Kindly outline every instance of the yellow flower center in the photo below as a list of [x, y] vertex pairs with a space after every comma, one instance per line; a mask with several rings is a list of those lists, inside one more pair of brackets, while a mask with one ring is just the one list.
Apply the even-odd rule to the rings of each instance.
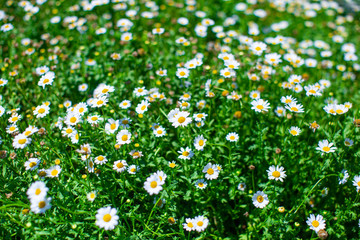
[[186, 117], [179, 117], [178, 120], [179, 123], [184, 123], [186, 119], [184, 118]]
[[261, 49], [259, 46], [255, 48], [256, 51], [260, 51]]
[[203, 221], [198, 221], [197, 224], [199, 227], [203, 226], [204, 222], [203, 224]]
[[298, 108], [294, 107], [292, 107], [291, 110], [295, 112], [299, 111], [298, 110]]
[[214, 174], [214, 170], [211, 168], [210, 167], [207, 171], [207, 174], [211, 175]]
[[273, 177], [278, 178], [280, 177], [280, 172], [278, 171], [273, 171], [272, 174]]
[[325, 146], [325, 148], [324, 146], [322, 150], [326, 152], [330, 151], [330, 148], [327, 146]]
[[35, 162], [31, 162], [29, 165], [30, 168], [32, 168], [36, 166], [38, 164]]
[[128, 135], [124, 135], [121, 137], [122, 141], [127, 141], [128, 139]]
[[71, 117], [70, 120], [71, 123], [75, 123], [77, 119], [76, 117]]
[[116, 124], [114, 123], [113, 122], [110, 126], [110, 129], [113, 130], [116, 128]]
[[35, 192], [35, 195], [39, 195], [41, 192], [41, 191], [38, 187]]
[[51, 171], [51, 174], [52, 176], [56, 176], [58, 174], [58, 170], [55, 169]]
[[98, 102], [97, 100], [97, 105], [100, 105], [104, 103], [102, 102], [104, 101], [100, 100]]
[[146, 109], [146, 105], [143, 105], [141, 108], [142, 112], [143, 111]]
[[9, 131], [14, 131], [16, 128], [13, 126], [12, 125], [9, 129]]
[[235, 136], [230, 136], [230, 140], [235, 140]]
[[66, 128], [66, 133], [69, 134], [73, 132], [72, 129], [68, 128], [67, 130]]
[[189, 222], [188, 224], [187, 222], [187, 226], [190, 228], [193, 228], [194, 227], [192, 223], [193, 222]]
[[199, 187], [203, 187], [204, 185], [204, 183], [200, 182], [198, 184]]
[[42, 114], [46, 111], [45, 110], [44, 108], [40, 108], [38, 111], [38, 113]]
[[152, 181], [150, 184], [151, 189], [152, 188], [156, 188], [157, 186], [157, 182], [156, 181]]
[[96, 159], [99, 161], [103, 161], [104, 159], [104, 157], [102, 156], [100, 156]]
[[180, 76], [185, 76], [185, 72], [180, 72]]
[[19, 139], [18, 142], [20, 144], [25, 144], [26, 140], [27, 139]]
[[259, 195], [258, 197], [257, 195], [257, 201], [260, 203], [262, 203], [264, 200], [263, 196]]
[[184, 156], [189, 156], [190, 153], [187, 151], [185, 151], [181, 154]]
[[204, 140], [201, 139], [199, 142], [199, 146], [203, 146], [204, 144]]
[[91, 193], [90, 196], [91, 199], [95, 198], [95, 194], [93, 193]]
[[297, 133], [297, 131], [296, 130], [292, 130], [289, 132], [293, 135], [296, 135]]
[[49, 82], [51, 80], [47, 79], [44, 79], [43, 84], [44, 82], [44, 84]]
[[109, 222], [112, 218], [110, 214], [106, 214], [103, 216], [103, 220], [106, 222]]
[[169, 167], [173, 168], [177, 165], [175, 163], [171, 163], [170, 162]]
[[260, 110], [263, 110], [265, 108], [261, 105], [257, 105], [257, 107], [256, 108]]
[[318, 221], [317, 220], [313, 220], [315, 221], [312, 221], [312, 226], [316, 228], [317, 227], [320, 225]]
[[98, 118], [95, 116], [91, 117], [92, 122], [93, 121], [96, 121]]
[[46, 205], [45, 201], [40, 201], [38, 205], [40, 207], [38, 208], [42, 208], [41, 209], [45, 207]]

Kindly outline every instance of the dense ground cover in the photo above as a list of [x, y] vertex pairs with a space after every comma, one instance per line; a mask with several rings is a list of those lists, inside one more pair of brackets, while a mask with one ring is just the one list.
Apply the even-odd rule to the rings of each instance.
[[263, 1], [249, 0], [245, 2], [221, 1], [154, 1], [116, 0], [68, 1], [61, 0], [13, 1], [0, 1], [0, 95], [0, 164], [0, 236], [4, 239], [308, 239], [358, 239], [360, 222], [359, 107], [360, 96], [358, 51], [360, 36], [359, 14], [356, 7], [348, 14], [338, 3], [331, 1]]

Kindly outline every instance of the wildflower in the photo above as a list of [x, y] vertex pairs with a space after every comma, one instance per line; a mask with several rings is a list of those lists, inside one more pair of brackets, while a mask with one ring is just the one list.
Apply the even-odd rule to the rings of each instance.
[[15, 132], [18, 131], [18, 127], [14, 124], [10, 125], [8, 125], [6, 129], [6, 132], [10, 134]]
[[348, 147], [352, 146], [354, 142], [352, 142], [354, 141], [348, 138], [346, 138], [344, 142], [345, 146], [349, 146]]
[[153, 130], [154, 135], [157, 137], [161, 137], [166, 135], [166, 131], [165, 128], [164, 128], [160, 126], [161, 127], [157, 127], [159, 128]]
[[309, 124], [309, 128], [313, 130], [314, 133], [318, 127], [319, 129], [320, 125], [316, 123], [316, 121], [314, 121], [314, 122]]
[[87, 197], [88, 201], [93, 202], [95, 200], [96, 196], [96, 192], [94, 191], [90, 192], [87, 194]]
[[8, 82], [8, 80], [1, 78], [0, 79], [0, 86], [5, 86]]
[[18, 148], [22, 149], [24, 148], [31, 143], [32, 139], [31, 138], [27, 138], [24, 134], [20, 134], [16, 136], [15, 137], [13, 141], [13, 144], [12, 144], [15, 149], [19, 149]]
[[142, 114], [148, 110], [148, 107], [150, 104], [148, 101], [144, 100], [142, 100], [141, 103], [138, 104], [135, 110], [137, 112], [135, 113]]
[[304, 112], [303, 106], [300, 104], [293, 102], [292, 102], [285, 107], [285, 108], [291, 111], [291, 112], [300, 113]]
[[76, 125], [81, 121], [80, 114], [73, 112], [69, 112], [65, 118], [64, 123], [68, 125], [69, 126], [74, 126]]
[[250, 46], [250, 50], [256, 55], [260, 56], [263, 52], [265, 49], [266, 51], [267, 45], [265, 43], [257, 41], [257, 42], [252, 43]]
[[[188, 117], [190, 113], [186, 111], [178, 111], [175, 115], [170, 118], [169, 119], [169, 120], [175, 128], [180, 127], [178, 126], [184, 127], [191, 123], [192, 121], [193, 120], [189, 117]], [[169, 115], [171, 113], [170, 111]]]
[[49, 113], [50, 107], [44, 104], [41, 105], [36, 107], [34, 111], [33, 110], [34, 115], [38, 118], [42, 118], [46, 116]]
[[196, 231], [200, 232], [204, 231], [207, 227], [209, 223], [209, 221], [206, 217], [202, 216], [198, 216], [194, 218], [194, 222], [195, 228]]
[[32, 211], [36, 214], [44, 213], [47, 210], [51, 208], [51, 203], [50, 205], [51, 199], [50, 197], [48, 198], [45, 197], [41, 199], [35, 199], [31, 201], [31, 207], [30, 205], [31, 211]]
[[134, 91], [133, 91], [136, 96], [137, 97], [146, 96], [148, 94], [148, 90], [145, 89], [145, 87], [137, 87], [139, 88], [135, 88]]
[[37, 182], [32, 183], [26, 193], [27, 193], [28, 196], [30, 200], [36, 200], [43, 199], [46, 197], [47, 193], [48, 189], [49, 190], [46, 186], [44, 182], [40, 181], [35, 181]]
[[108, 161], [106, 157], [102, 155], [100, 155], [94, 158], [94, 162], [97, 164], [102, 165], [106, 163]]
[[12, 30], [14, 28], [12, 24], [10, 23], [9, 23], [2, 25], [0, 28], [0, 29], [2, 32], [6, 32]]
[[272, 165], [272, 167], [271, 165], [267, 171], [269, 180], [270, 178], [270, 180], [274, 180], [273, 179], [277, 181], [280, 180], [282, 183], [286, 176], [286, 172], [282, 166], [276, 166]]
[[198, 179], [195, 184], [196, 188], [201, 189], [203, 189], [207, 187], [207, 182], [203, 179]]
[[193, 117], [196, 122], [202, 121], [206, 120], [205, 119], [208, 115], [204, 113], [196, 113], [198, 114], [194, 114]]
[[260, 97], [260, 92], [256, 90], [255, 91], [251, 91], [249, 94], [249, 97], [252, 99], [259, 99]]
[[177, 152], [180, 153], [180, 154], [178, 158], [186, 160], [192, 159], [191, 158], [194, 154], [191, 149], [192, 148], [186, 147], [185, 149], [181, 147], [179, 151]]
[[198, 150], [203, 151], [204, 148], [206, 144], [207, 140], [207, 139], [204, 138], [203, 135], [200, 135], [196, 137], [194, 141], [194, 145], [197, 151]]
[[78, 87], [78, 91], [83, 92], [85, 92], [88, 88], [88, 84], [84, 83], [85, 84], [80, 84]]
[[175, 168], [176, 166], [176, 162], [174, 161], [170, 161], [172, 162], [168, 162], [168, 166], [171, 168]]
[[290, 134], [294, 136], [297, 136], [301, 133], [301, 129], [299, 127], [293, 126], [289, 129]]
[[179, 78], [188, 78], [189, 76], [189, 70], [186, 68], [178, 68], [176, 72], [176, 76]]
[[360, 176], [358, 175], [356, 176], [354, 176], [353, 184], [356, 188], [357, 192], [358, 191], [360, 190]]
[[332, 147], [333, 145], [333, 143], [329, 143], [328, 140], [321, 140], [323, 141], [319, 141], [318, 146], [316, 149], [317, 150], [322, 151], [322, 156], [324, 153], [328, 153], [335, 152], [336, 148], [337, 149], [336, 147]]
[[60, 173], [62, 170], [60, 166], [56, 165], [46, 170], [47, 177], [52, 177], [50, 178], [58, 177]]
[[127, 130], [121, 130], [116, 136], [117, 143], [122, 145], [125, 144], [129, 144], [131, 141], [131, 133]]
[[205, 173], [205, 178], [209, 180], [217, 179], [219, 174], [219, 172], [218, 168], [214, 165], [210, 163], [209, 163], [203, 168], [202, 172]]
[[185, 221], [187, 222], [183, 223], [183, 228], [187, 231], [192, 231], [196, 229], [195, 224], [195, 223], [194, 219], [188, 218], [185, 219]]
[[239, 183], [237, 188], [239, 189], [237, 190], [244, 191], [246, 187], [246, 184], [244, 183]]
[[119, 105], [119, 107], [123, 109], [127, 109], [127, 108], [131, 107], [131, 102], [129, 100], [126, 100], [122, 101]]
[[119, 161], [115, 161], [113, 165], [113, 169], [120, 173], [126, 170], [126, 168], [128, 165], [126, 161], [124, 160], [117, 160]]
[[281, 102], [285, 104], [297, 103], [295, 102], [297, 102], [295, 98], [290, 95], [288, 96], [282, 96], [281, 98]]
[[339, 179], [338, 177], [339, 184], [344, 184], [346, 183], [348, 178], [349, 178], [349, 175], [347, 170], [343, 169], [341, 172]]
[[261, 191], [257, 191], [253, 196], [252, 198], [253, 204], [256, 206], [254, 207], [260, 208], [264, 208], [269, 202], [267, 194], [265, 194], [265, 193]]
[[40, 161], [38, 158], [30, 158], [29, 160], [25, 162], [24, 166], [26, 167], [26, 170], [32, 170], [36, 169], [39, 165]]
[[159, 181], [160, 179], [155, 175], [150, 175], [152, 176], [148, 177], [144, 184], [144, 188], [150, 195], [157, 194], [163, 189]]
[[128, 173], [132, 174], [136, 174], [138, 172], [139, 168], [138, 166], [134, 165], [130, 165], [128, 168]]
[[251, 103], [252, 107], [250, 108], [254, 110], [257, 112], [267, 112], [270, 107], [270, 104], [266, 101], [268, 100], [263, 101], [265, 100], [258, 98], [260, 99], [254, 99]]
[[119, 218], [117, 214], [117, 210], [108, 206], [109, 207], [105, 207], [98, 209], [96, 216], [96, 220], [95, 224], [101, 228], [103, 228], [106, 230], [113, 230], [118, 224], [118, 220]]
[[47, 85], [52, 85], [53, 81], [54, 81], [55, 75], [53, 72], [47, 72], [46, 74], [41, 77], [38, 83], [38, 85], [44, 89], [45, 89], [46, 84]]
[[318, 232], [320, 230], [325, 229], [326, 223], [325, 225], [325, 220], [324, 220], [322, 215], [318, 215], [310, 214], [306, 222], [310, 227], [310, 229], [316, 231], [314, 232]]
[[286, 109], [280, 106], [276, 108], [275, 111], [276, 115], [279, 117], [284, 117], [286, 112]]
[[238, 141], [239, 137], [239, 135], [237, 133], [233, 132], [232, 133], [228, 133], [226, 136], [226, 140], [231, 141], [229, 142], [234, 142]]

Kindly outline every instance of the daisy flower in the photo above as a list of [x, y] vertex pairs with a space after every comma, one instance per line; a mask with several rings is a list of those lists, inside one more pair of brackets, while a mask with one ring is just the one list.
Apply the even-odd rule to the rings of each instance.
[[163, 189], [159, 181], [160, 180], [158, 176], [154, 174], [147, 178], [147, 179], [144, 184], [144, 188], [150, 195], [157, 194]]
[[83, 92], [85, 92], [88, 88], [88, 84], [84, 83], [85, 84], [80, 84], [78, 87], [78, 91]]
[[204, 113], [198, 113], [193, 115], [194, 121], [198, 122], [200, 121], [204, 121], [205, 119], [208, 115]]
[[56, 166], [50, 167], [50, 168], [46, 170], [47, 177], [49, 177], [53, 178], [58, 177], [62, 170], [60, 166], [58, 165], [54, 165]]
[[255, 91], [251, 91], [249, 94], [249, 97], [252, 99], [259, 99], [260, 97], [260, 92], [256, 90], [253, 90]]
[[316, 123], [316, 121], [314, 121], [314, 122], [309, 124], [309, 128], [313, 130], [314, 133], [318, 127], [319, 129], [320, 125]]
[[360, 190], [360, 175], [356, 175], [358, 176], [354, 176], [353, 184], [356, 188], [357, 192], [358, 191]]
[[142, 100], [137, 106], [135, 110], [137, 112], [135, 113], [142, 114], [148, 110], [148, 106], [151, 104], [146, 100]]
[[191, 148], [188, 147], [184, 148], [181, 147], [179, 151], [177, 152], [181, 154], [177, 157], [181, 159], [187, 160], [191, 159], [191, 158], [194, 154], [191, 149]]
[[197, 136], [194, 140], [194, 145], [196, 149], [196, 150], [203, 151], [203, 150], [206, 145], [207, 139], [204, 138], [203, 135], [199, 135], [201, 136]]
[[32, 183], [26, 193], [27, 193], [28, 196], [30, 200], [41, 199], [45, 198], [47, 194], [48, 189], [49, 190], [46, 186], [44, 182], [40, 181], [35, 181], [37, 182]]
[[119, 217], [116, 215], [117, 211], [115, 208], [111, 208], [110, 206], [106, 207], [105, 207], [98, 209], [96, 216], [96, 220], [95, 224], [101, 228], [103, 228], [106, 230], [112, 230], [118, 225], [118, 221]]
[[207, 183], [204, 179], [198, 179], [195, 183], [196, 188], [201, 189], [202, 189], [206, 188], [208, 184]]
[[121, 130], [116, 136], [117, 143], [122, 145], [125, 144], [130, 144], [131, 140], [131, 132], [127, 130]]
[[352, 146], [354, 142], [352, 142], [354, 141], [348, 138], [346, 138], [344, 142], [345, 146], [349, 146], [348, 147]]
[[8, 80], [1, 78], [0, 79], [0, 86], [5, 86], [8, 82]]
[[135, 88], [133, 92], [136, 96], [137, 97], [139, 97], [144, 96], [148, 94], [148, 90], [145, 89], [145, 87], [137, 87], [139, 88]]
[[53, 81], [54, 81], [55, 75], [53, 72], [47, 72], [46, 74], [41, 77], [38, 83], [38, 86], [43, 87], [44, 90], [45, 88], [45, 86], [48, 85], [52, 85]]
[[265, 100], [258, 98], [260, 99], [254, 99], [251, 103], [252, 107], [250, 108], [254, 110], [257, 112], [263, 112], [263, 111], [267, 112], [270, 107], [270, 104], [266, 101], [268, 100], [263, 101]]
[[186, 111], [179, 111], [171, 118], [169, 120], [175, 128], [180, 127], [178, 126], [184, 127], [191, 123], [192, 121], [193, 120], [189, 117], [188, 117], [190, 113]]
[[188, 218], [186, 218], [185, 221], [185, 223], [183, 223], [183, 228], [187, 231], [191, 231], [196, 230], [195, 223], [194, 219]]
[[244, 183], [239, 183], [237, 188], [239, 189], [237, 190], [244, 191], [246, 187], [246, 184]]
[[100, 155], [94, 158], [94, 162], [97, 164], [102, 165], [106, 163], [108, 161], [106, 157], [102, 155]]
[[178, 68], [176, 72], [176, 76], [179, 78], [188, 78], [189, 76], [190, 71], [186, 68]]
[[18, 148], [22, 149], [24, 148], [31, 143], [32, 139], [31, 138], [27, 138], [24, 134], [20, 134], [16, 136], [15, 136], [13, 140], [13, 144], [12, 144], [15, 149], [19, 149]]
[[157, 137], [161, 137], [166, 135], [166, 131], [165, 128], [164, 128], [160, 126], [161, 127], [157, 127], [159, 128], [153, 130], [153, 134]]
[[239, 137], [239, 135], [237, 133], [233, 132], [232, 133], [228, 133], [226, 136], [226, 140], [231, 141], [229, 142], [234, 142], [238, 141]]
[[347, 170], [343, 169], [341, 173], [339, 179], [338, 177], [339, 184], [345, 184], [347, 181], [349, 177], [349, 175]]
[[10, 134], [15, 132], [18, 131], [18, 127], [14, 124], [7, 126], [6, 131], [6, 132]]
[[285, 104], [289, 104], [294, 102], [295, 103], [297, 102], [295, 98], [290, 95], [286, 96], [282, 96], [280, 100], [281, 100], [281, 102]]
[[324, 153], [328, 153], [335, 152], [336, 148], [337, 149], [336, 147], [332, 147], [333, 145], [333, 143], [329, 143], [328, 140], [321, 140], [323, 141], [319, 141], [318, 146], [316, 149], [317, 150], [322, 151], [322, 156]]
[[113, 165], [113, 169], [120, 173], [126, 170], [126, 168], [128, 165], [126, 161], [124, 160], [117, 160], [119, 161], [115, 161]]
[[174, 161], [170, 161], [172, 162], [168, 162], [168, 166], [171, 168], [175, 168], [176, 166], [176, 162]]
[[284, 107], [278, 106], [275, 110], [276, 115], [279, 117], [284, 117], [286, 113], [286, 109]]
[[267, 194], [265, 194], [265, 193], [261, 191], [257, 191], [253, 196], [252, 198], [253, 204], [256, 206], [254, 207], [260, 208], [264, 208], [269, 202]]
[[206, 217], [202, 216], [198, 216], [196, 217], [195, 217], [193, 221], [194, 221], [195, 229], [196, 231], [200, 232], [204, 231], [207, 227], [209, 223], [209, 221]]
[[214, 165], [210, 163], [209, 163], [203, 168], [202, 172], [205, 173], [205, 178], [209, 180], [217, 179], [219, 174], [219, 172], [218, 168]]
[[120, 108], [125, 109], [129, 109], [127, 108], [131, 107], [131, 102], [129, 100], [126, 100], [122, 101], [119, 105]]
[[41, 199], [35, 199], [31, 201], [31, 207], [30, 205], [31, 211], [32, 211], [36, 214], [45, 213], [45, 211], [51, 208], [51, 203], [50, 205], [51, 199], [50, 197], [48, 198], [45, 197]]
[[310, 214], [306, 222], [310, 228], [310, 229], [315, 231], [316, 232], [317, 232], [322, 229], [325, 229], [326, 223], [325, 225], [325, 220], [324, 220], [322, 215], [319, 215], [315, 216], [314, 214]]
[[90, 192], [87, 194], [87, 197], [88, 201], [93, 202], [95, 200], [96, 196], [96, 192], [94, 191]]
[[139, 170], [139, 167], [135, 165], [130, 165], [128, 168], [128, 173], [132, 174], [136, 174]]
[[256, 55], [260, 56], [263, 52], [265, 49], [266, 51], [267, 45], [265, 43], [258, 41], [255, 42], [250, 45], [250, 50]]
[[43, 105], [37, 106], [33, 112], [33, 113], [36, 117], [37, 118], [42, 118], [44, 117], [49, 113], [50, 107], [44, 104]]
[[301, 133], [301, 129], [299, 127], [293, 126], [289, 129], [289, 133], [293, 136], [297, 136]]
[[26, 170], [32, 170], [36, 169], [39, 165], [40, 161], [38, 158], [30, 158], [29, 160], [25, 162], [24, 167], [25, 165]]
[[272, 167], [271, 165], [267, 171], [269, 180], [270, 178], [270, 180], [274, 180], [273, 179], [277, 181], [280, 180], [282, 183], [286, 176], [286, 172], [282, 166], [276, 166], [272, 165]]
[[290, 102], [292, 103], [288, 104], [285, 108], [291, 111], [291, 112], [300, 113], [304, 112], [303, 106], [302, 105], [295, 102]]

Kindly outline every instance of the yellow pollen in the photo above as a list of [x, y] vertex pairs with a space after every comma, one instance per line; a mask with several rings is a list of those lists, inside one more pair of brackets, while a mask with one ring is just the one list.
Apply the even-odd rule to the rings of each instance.
[[312, 226], [316, 228], [317, 227], [320, 225], [318, 221], [316, 220], [315, 220], [312, 222]]
[[40, 209], [41, 208], [44, 208], [46, 205], [45, 201], [40, 201], [38, 205]]
[[71, 123], [75, 123], [77, 119], [76, 117], [71, 117], [70, 120]]
[[55, 169], [51, 171], [51, 174], [52, 176], [56, 176], [58, 174], [58, 170]]
[[122, 141], [127, 141], [128, 140], [128, 136], [126, 135], [124, 135], [121, 137]]
[[106, 222], [109, 222], [112, 218], [110, 214], [106, 214], [103, 216], [103, 220]]
[[97, 160], [99, 161], [103, 161], [104, 159], [104, 157], [102, 156], [98, 156]]
[[27, 139], [19, 139], [18, 142], [20, 144], [25, 144], [26, 140]]
[[214, 170], [211, 168], [210, 167], [207, 171], [207, 174], [211, 175], [214, 174]]
[[326, 152], [330, 151], [330, 148], [327, 146], [325, 146], [325, 148], [324, 146], [322, 150]]
[[38, 164], [36, 162], [32, 162], [29, 164], [30, 168], [36, 167], [35, 166]]
[[35, 195], [39, 195], [41, 192], [41, 191], [38, 187], [35, 192]]
[[156, 181], [152, 181], [150, 184], [151, 189], [152, 188], [156, 188], [157, 186], [157, 182]]
[[38, 113], [42, 114], [46, 111], [45, 110], [44, 108], [40, 108], [38, 111]]
[[257, 198], [257, 201], [260, 203], [262, 203], [264, 200], [263, 196], [259, 195]]
[[203, 146], [204, 144], [204, 140], [201, 139], [199, 142], [199, 146]]
[[279, 178], [280, 176], [280, 172], [278, 171], [273, 171], [272, 176], [276, 178]]
[[178, 120], [179, 123], [184, 123], [186, 119], [184, 118], [186, 117], [179, 117]]

